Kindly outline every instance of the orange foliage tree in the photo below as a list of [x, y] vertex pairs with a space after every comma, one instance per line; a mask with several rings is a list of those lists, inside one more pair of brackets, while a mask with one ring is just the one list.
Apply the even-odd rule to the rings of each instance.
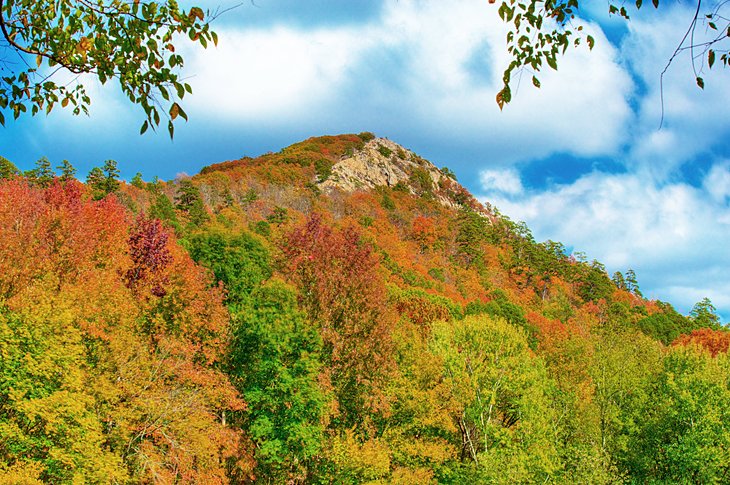
[[709, 351], [712, 356], [716, 356], [720, 353], [727, 353], [730, 348], [730, 332], [723, 330], [718, 330], [707, 328], [701, 328], [692, 331], [690, 334], [681, 335], [671, 343], [674, 346], [679, 346], [698, 345]]
[[156, 221], [138, 220], [132, 229], [128, 212], [113, 196], [93, 202], [83, 184], [56, 181], [47, 189], [29, 186], [24, 180], [0, 181], [0, 346], [3, 357], [0, 370], [0, 454], [0, 482], [27, 477], [49, 483], [103, 481], [107, 480], [172, 483], [225, 483], [231, 467], [250, 469], [240, 433], [224, 425], [223, 412], [244, 406], [227, 378], [215, 368], [227, 345], [227, 314], [218, 288], [209, 289], [209, 277]]

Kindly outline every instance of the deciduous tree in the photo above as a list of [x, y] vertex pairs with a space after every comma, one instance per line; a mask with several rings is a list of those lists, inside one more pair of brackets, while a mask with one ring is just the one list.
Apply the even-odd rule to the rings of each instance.
[[[591, 50], [597, 41], [585, 30], [585, 20], [580, 18], [581, 7], [588, 3], [584, 0], [529, 0], [522, 2], [515, 0], [504, 0], [499, 5], [498, 15], [509, 27], [506, 40], [509, 63], [503, 74], [503, 87], [495, 97], [500, 108], [512, 100], [513, 80], [519, 72], [526, 71], [532, 75], [532, 84], [539, 89], [540, 83], [537, 75], [546, 65], [557, 70], [559, 58], [570, 48], [584, 44]], [[706, 12], [702, 11], [703, 5], [701, 0], [693, 0], [691, 4], [696, 5], [694, 15], [686, 25], [678, 25], [676, 32], [676, 48], [673, 55], [667, 60], [667, 65], [671, 64], [677, 54], [684, 50], [692, 49], [691, 63], [696, 74], [701, 68], [695, 63], [706, 64], [710, 69], [717, 62], [727, 67], [729, 59], [728, 52], [730, 41], [727, 34], [730, 23], [728, 19], [728, 5], [725, 1], [714, 0], [704, 5]], [[630, 2], [618, 2], [608, 1], [608, 12], [629, 21], [632, 14], [646, 5], [642, 0]], [[698, 73], [695, 80], [700, 88], [704, 88], [704, 80]], [[696, 41], [696, 34], [704, 29], [707, 33], [701, 41]], [[659, 9], [660, 0], [652, 0], [651, 5]]]
[[[28, 112], [33, 115], [44, 111], [48, 114], [58, 104], [72, 109], [74, 114], [87, 113], [91, 101], [85, 85], [92, 77], [103, 83], [115, 78], [122, 92], [132, 103], [141, 106], [145, 117], [141, 132], [159, 125], [163, 117], [168, 119], [167, 127], [171, 137], [174, 131], [173, 122], [178, 116], [188, 119], [179, 102], [188, 93], [192, 92], [191, 86], [180, 79], [180, 69], [185, 61], [176, 48], [182, 36], [205, 47], [210, 43], [217, 43], [217, 35], [211, 31], [205, 19], [211, 17], [198, 7], [183, 10], [176, 0], [149, 1], [93, 0], [0, 0], [0, 34], [4, 42], [0, 49], [0, 63], [11, 72], [0, 79], [0, 124], [5, 124], [5, 113], [12, 113], [14, 119]], [[78, 76], [69, 83], [62, 73]]]

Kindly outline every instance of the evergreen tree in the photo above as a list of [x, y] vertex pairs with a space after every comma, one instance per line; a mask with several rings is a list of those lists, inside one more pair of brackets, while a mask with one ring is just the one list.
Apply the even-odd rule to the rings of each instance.
[[104, 173], [100, 167], [93, 167], [87, 176], [86, 183], [92, 190], [92, 195], [94, 200], [99, 200], [105, 197], [107, 194], [104, 189]]
[[690, 317], [698, 328], [706, 327], [711, 328], [720, 328], [721, 326], [720, 319], [716, 312], [716, 309], [709, 298], [705, 297], [700, 302], [696, 303], [690, 313]]
[[189, 221], [193, 226], [199, 226], [208, 221], [208, 215], [205, 209], [199, 189], [189, 180], [183, 180], [179, 182], [177, 193], [175, 196], [175, 207], [181, 211], [187, 213]]
[[626, 290], [627, 288], [625, 279], [623, 275], [620, 271], [617, 271], [613, 274], [612, 279], [613, 283], [615, 284], [618, 289]]
[[137, 172], [134, 176], [131, 181], [131, 185], [132, 185], [140, 189], [144, 189], [145, 187], [145, 183], [140, 172]]
[[120, 172], [117, 167], [117, 162], [112, 159], [105, 161], [104, 165], [102, 169], [105, 176], [104, 185], [104, 189], [107, 194], [115, 192], [119, 189], [120, 184], [119, 180]]
[[86, 183], [91, 187], [94, 199], [99, 200], [116, 191], [120, 185], [118, 178], [120, 174], [115, 160], [107, 160], [102, 168], [94, 167], [88, 174]]
[[64, 159], [61, 164], [57, 168], [61, 173], [60, 179], [64, 182], [74, 179], [77, 171], [75, 167], [73, 167], [69, 161]]
[[626, 289], [632, 293], [638, 296], [642, 296], [637, 280], [636, 275], [633, 269], [628, 269], [626, 273], [625, 279], [626, 283]]
[[20, 174], [20, 172], [16, 166], [11, 162], [7, 159], [1, 156], [0, 157], [0, 179], [4, 179], [11, 178]]
[[54, 171], [52, 170], [50, 161], [44, 156], [35, 162], [35, 168], [24, 173], [30, 182], [41, 187], [49, 187], [56, 175]]

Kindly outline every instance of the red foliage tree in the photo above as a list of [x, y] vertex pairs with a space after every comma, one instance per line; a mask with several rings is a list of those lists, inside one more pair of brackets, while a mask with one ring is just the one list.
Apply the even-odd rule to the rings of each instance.
[[370, 244], [363, 241], [358, 231], [352, 227], [333, 229], [324, 222], [319, 214], [313, 214], [306, 223], [292, 231], [285, 239], [283, 250], [286, 259], [286, 271], [299, 287], [301, 302], [311, 319], [319, 324], [335, 387], [338, 393], [340, 407], [351, 416], [362, 415], [362, 407], [372, 410], [381, 409], [386, 405], [377, 389], [392, 368], [391, 332], [395, 319], [386, 304], [386, 291], [383, 279], [378, 273], [379, 261]]
[[166, 292], [163, 286], [168, 282], [163, 271], [172, 261], [172, 256], [167, 246], [169, 238], [169, 234], [159, 219], [147, 219], [141, 213], [136, 221], [135, 225], [132, 229], [128, 240], [129, 252], [132, 262], [132, 267], [127, 271], [126, 276], [127, 285], [133, 289], [137, 289], [143, 281], [148, 283], [152, 294], [159, 297], [164, 296]]

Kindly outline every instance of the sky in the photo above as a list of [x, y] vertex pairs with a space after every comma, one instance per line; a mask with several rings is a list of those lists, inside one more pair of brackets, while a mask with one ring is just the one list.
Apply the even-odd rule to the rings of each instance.
[[125, 179], [140, 171], [145, 179], [195, 173], [207, 164], [275, 151], [311, 136], [369, 131], [405, 146], [442, 168], [447, 165], [470, 191], [515, 221], [526, 221], [538, 241], [553, 239], [604, 263], [610, 273], [634, 269], [644, 296], [668, 301], [685, 314], [703, 297], [710, 297], [725, 322], [730, 321], [730, 136], [729, 91], [722, 88], [726, 71], [698, 66], [705, 81], [704, 91], [697, 88], [688, 51], [674, 59], [663, 79], [663, 106], [659, 79], [692, 16], [691, 2], [663, 3], [659, 11], [647, 6], [627, 21], [607, 16], [607, 2], [586, 2], [587, 9], [580, 14], [597, 45], [569, 50], [559, 61], [559, 70], [540, 73], [541, 89], [532, 88], [529, 73], [515, 85], [514, 100], [500, 112], [495, 99], [508, 58], [505, 46], [506, 26], [498, 19], [497, 6], [484, 0], [241, 0], [203, 0], [196, 3], [205, 9], [229, 9], [213, 22], [220, 44], [206, 49], [181, 43], [186, 62], [183, 74], [195, 92], [182, 103], [191, 121], [177, 124], [172, 142], [164, 129], [139, 136], [143, 112], [126, 102], [115, 85], [88, 84], [93, 101], [89, 118], [55, 109], [51, 116], [25, 117], [0, 127], [0, 154], [27, 170], [43, 155], [55, 165], [68, 158], [82, 176], [109, 158], [117, 161]]

